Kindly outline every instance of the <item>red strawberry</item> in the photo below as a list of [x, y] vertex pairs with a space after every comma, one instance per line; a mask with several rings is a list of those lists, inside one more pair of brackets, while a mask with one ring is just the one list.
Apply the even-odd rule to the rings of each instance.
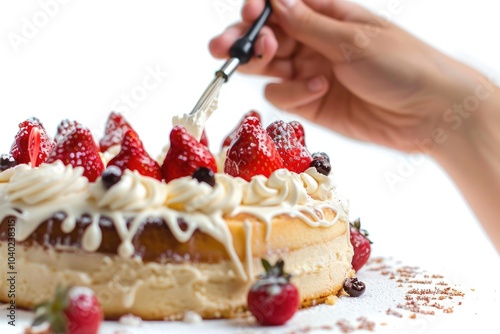
[[47, 160], [48, 164], [60, 159], [65, 165], [71, 165], [74, 167], [83, 166], [84, 170], [83, 176], [87, 177], [92, 183], [100, 176], [104, 169], [104, 165], [101, 159], [95, 142], [89, 129], [81, 125], [79, 125], [71, 132], [66, 135], [62, 140], [58, 142]]
[[53, 333], [77, 334], [97, 334], [103, 318], [103, 313], [100, 305], [93, 291], [86, 287], [81, 287], [65, 288], [58, 287], [53, 301], [47, 301], [35, 307], [35, 313], [36, 317], [32, 325], [33, 327], [48, 322]]
[[82, 125], [78, 122], [74, 120], [65, 119], [60, 122], [60, 123], [57, 128], [57, 132], [53, 140], [57, 143], [61, 141], [64, 137], [76, 129], [76, 127]]
[[198, 167], [206, 167], [210, 169], [215, 173], [217, 169], [216, 161], [214, 157], [207, 148], [207, 147], [199, 142], [192, 136], [188, 133], [184, 127], [177, 125], [172, 130], [170, 134], [170, 147], [167, 153], [161, 168], [166, 182], [170, 182], [171, 180], [186, 176], [190, 176], [196, 171]]
[[122, 115], [116, 112], [111, 112], [107, 121], [106, 126], [104, 137], [99, 141], [101, 152], [105, 152], [107, 150], [112, 146], [121, 144], [123, 138], [126, 131], [132, 128]]
[[279, 153], [283, 160], [283, 166], [289, 170], [297, 173], [301, 173], [311, 166], [310, 165], [313, 159], [305, 147], [299, 143], [294, 130], [291, 125], [282, 121], [275, 121], [268, 126], [266, 130], [269, 135], [273, 140]]
[[291, 318], [298, 309], [300, 301], [298, 289], [290, 282], [291, 275], [284, 272], [284, 260], [278, 260], [274, 266], [271, 266], [267, 260], [262, 259], [262, 263], [265, 269], [266, 273], [260, 276], [258, 280], [252, 286], [247, 296], [247, 305], [249, 310], [260, 324], [265, 325], [270, 325], [274, 326], [283, 324]]
[[246, 119], [246, 118], [251, 117], [255, 117], [260, 121], [261, 121], [261, 117], [259, 113], [255, 111], [252, 110], [244, 115], [237, 127], [229, 134], [227, 135], [222, 144], [222, 147], [226, 147], [230, 146], [232, 141], [236, 138], [239, 129]]
[[355, 271], [357, 271], [363, 267], [369, 259], [371, 251], [371, 246], [372, 242], [367, 238], [368, 234], [366, 230], [361, 229], [360, 220], [359, 218], [350, 223], [350, 241], [353, 247], [354, 255], [352, 261], [352, 266]]
[[204, 146], [208, 148], [209, 146], [208, 140], [205, 130], [203, 130], [202, 135], [200, 139], [200, 143], [204, 145]]
[[125, 132], [121, 146], [120, 152], [109, 162], [107, 166], [116, 166], [120, 168], [122, 172], [126, 169], [133, 171], [136, 170], [142, 175], [154, 178], [161, 181], [163, 177], [159, 164], [147, 153], [143, 146], [143, 144], [134, 130], [130, 129]]
[[27, 164], [31, 163], [30, 154], [36, 161], [31, 165], [34, 167], [38, 166], [45, 161], [52, 150], [55, 144], [54, 142], [47, 133], [43, 126], [38, 119], [33, 117], [19, 124], [20, 129], [16, 136], [10, 152], [16, 161], [20, 164]]
[[302, 146], [306, 147], [305, 140], [305, 132], [303, 127], [302, 124], [297, 121], [292, 121], [288, 123], [294, 128], [295, 133], [298, 140]]
[[277, 150], [273, 141], [269, 136], [266, 131], [261, 125], [259, 120], [254, 117], [247, 117], [242, 125], [236, 137], [233, 141], [227, 152], [224, 169], [225, 173], [234, 176], [238, 176], [248, 181], [255, 175], [262, 175], [269, 177], [274, 171], [283, 167], [282, 159]]

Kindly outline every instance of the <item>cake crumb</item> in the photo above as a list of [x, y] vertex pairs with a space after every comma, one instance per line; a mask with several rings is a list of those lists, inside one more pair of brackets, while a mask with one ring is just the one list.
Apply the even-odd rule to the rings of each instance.
[[339, 298], [339, 297], [335, 295], [331, 295], [326, 298], [325, 303], [329, 305], [335, 305]]
[[132, 314], [127, 314], [120, 317], [118, 322], [123, 325], [137, 327], [141, 326], [143, 321], [142, 318], [136, 316]]
[[412, 313], [409, 317], [411, 319], [416, 319], [417, 318], [416, 313]]
[[183, 320], [184, 322], [193, 324], [197, 323], [201, 323], [203, 320], [203, 318], [197, 313], [193, 311], [188, 311], [184, 313]]

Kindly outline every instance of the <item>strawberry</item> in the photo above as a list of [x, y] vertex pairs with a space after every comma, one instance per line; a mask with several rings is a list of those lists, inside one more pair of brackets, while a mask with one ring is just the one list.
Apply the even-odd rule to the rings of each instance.
[[255, 175], [262, 175], [269, 177], [274, 171], [283, 167], [282, 159], [277, 150], [273, 141], [269, 136], [264, 128], [262, 127], [258, 118], [250, 116], [246, 118], [240, 128], [236, 137], [232, 142], [227, 152], [225, 161], [224, 172], [235, 177], [238, 176], [248, 181]]
[[109, 162], [107, 166], [117, 166], [122, 172], [126, 169], [133, 171], [136, 170], [142, 175], [154, 178], [161, 181], [163, 179], [161, 170], [159, 165], [146, 151], [143, 146], [143, 144], [138, 135], [134, 130], [130, 129], [125, 132], [121, 145], [121, 151]]
[[107, 121], [105, 131], [104, 137], [99, 141], [101, 152], [104, 152], [110, 148], [111, 146], [118, 145], [122, 142], [124, 135], [126, 131], [132, 128], [122, 115], [116, 112], [111, 112]]
[[371, 246], [372, 242], [368, 239], [368, 235], [367, 231], [361, 228], [360, 218], [350, 223], [350, 241], [353, 247], [354, 253], [352, 261], [352, 266], [355, 271], [357, 271], [363, 267], [369, 259], [371, 251]]
[[190, 176], [200, 167], [206, 167], [210, 169], [215, 173], [217, 170], [216, 161], [214, 157], [207, 148], [206, 146], [199, 142], [192, 136], [187, 131], [184, 127], [177, 125], [172, 130], [170, 134], [170, 147], [166, 155], [161, 168], [166, 182], [170, 182], [171, 180], [186, 176]]
[[204, 145], [204, 146], [208, 148], [209, 146], [208, 140], [205, 130], [203, 130], [202, 135], [200, 139], [200, 143]]
[[81, 124], [74, 120], [65, 119], [60, 122], [60, 123], [57, 128], [57, 132], [53, 140], [57, 143], [61, 141], [64, 137], [73, 131], [76, 127], [81, 125]]
[[290, 124], [294, 130], [296, 136], [299, 142], [302, 146], [306, 147], [305, 140], [305, 132], [303, 127], [302, 124], [297, 121], [292, 121], [287, 124]]
[[38, 119], [33, 117], [19, 124], [20, 129], [16, 136], [10, 152], [16, 161], [20, 164], [27, 164], [32, 163], [32, 167], [36, 167], [45, 161], [52, 150], [55, 144], [54, 142], [47, 133], [43, 126]]
[[255, 117], [260, 121], [261, 121], [261, 117], [259, 113], [255, 111], [252, 110], [245, 114], [238, 125], [231, 133], [227, 135], [222, 144], [222, 148], [230, 146], [232, 141], [236, 138], [239, 129], [244, 122], [246, 118], [251, 117]]
[[100, 305], [93, 291], [86, 287], [79, 287], [65, 288], [57, 287], [54, 299], [35, 306], [35, 314], [36, 318], [32, 324], [33, 327], [48, 322], [52, 331], [57, 334], [61, 333], [70, 334], [97, 334], [103, 318], [103, 313]]
[[283, 166], [289, 170], [297, 173], [301, 173], [311, 166], [312, 158], [308, 151], [298, 140], [294, 130], [291, 125], [280, 120], [272, 123], [267, 127], [266, 131], [273, 140], [280, 155], [283, 161]]
[[274, 326], [283, 324], [291, 318], [298, 309], [300, 301], [298, 289], [290, 281], [291, 275], [284, 272], [284, 260], [278, 260], [274, 266], [271, 266], [267, 260], [262, 259], [262, 263], [265, 269], [265, 274], [261, 275], [257, 281], [252, 286], [247, 296], [247, 305], [249, 310], [260, 324]]
[[91, 183], [93, 182], [100, 176], [104, 169], [104, 165], [101, 159], [95, 142], [89, 129], [82, 125], [78, 125], [60, 141], [56, 145], [52, 151], [47, 161], [49, 164], [58, 160], [62, 161], [64, 165], [71, 165], [74, 167], [83, 166], [84, 170], [83, 176], [87, 177]]

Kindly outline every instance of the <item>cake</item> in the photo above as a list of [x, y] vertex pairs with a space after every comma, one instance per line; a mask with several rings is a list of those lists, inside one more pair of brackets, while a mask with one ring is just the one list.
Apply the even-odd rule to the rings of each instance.
[[[348, 210], [346, 202], [339, 199], [324, 156], [311, 156], [306, 149], [303, 136], [294, 124], [276, 122], [264, 129], [254, 113], [245, 116], [237, 130], [227, 137], [219, 161], [207, 150], [206, 139], [193, 137], [183, 126], [173, 127], [163, 161], [157, 162], [146, 153], [135, 131], [120, 115], [112, 113], [108, 121], [105, 135], [98, 146], [89, 136], [90, 131], [77, 122], [62, 121], [54, 140], [50, 139], [40, 122], [34, 118], [22, 123], [9, 157], [3, 156], [3, 170], [0, 174], [0, 263], [9, 263], [9, 250], [15, 250], [16, 300], [17, 307], [29, 308], [52, 297], [57, 286], [88, 286], [96, 293], [107, 319], [117, 319], [126, 314], [132, 314], [146, 320], [179, 319], [186, 312], [196, 312], [204, 318], [230, 318], [245, 314], [247, 292], [255, 278], [262, 273], [261, 258], [271, 261], [282, 259], [300, 293], [300, 306], [306, 307], [324, 302], [328, 297], [340, 293], [345, 279], [355, 275], [351, 265], [353, 250], [350, 240]], [[250, 148], [252, 158], [261, 153], [266, 158], [251, 166], [245, 165]], [[0, 301], [9, 302], [8, 288], [4, 284], [0, 288]], [[249, 137], [245, 131], [254, 131]]]

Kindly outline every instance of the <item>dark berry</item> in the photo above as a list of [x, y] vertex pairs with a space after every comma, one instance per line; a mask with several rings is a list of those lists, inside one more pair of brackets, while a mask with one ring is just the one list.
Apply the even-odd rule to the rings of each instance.
[[102, 182], [104, 187], [107, 189], [109, 189], [120, 181], [122, 176], [122, 172], [120, 168], [116, 166], [112, 165], [106, 168], [101, 177]]
[[347, 278], [344, 283], [344, 289], [347, 294], [352, 297], [358, 297], [362, 295], [365, 291], [366, 287], [364, 283], [360, 281], [355, 277], [353, 278]]
[[193, 173], [192, 177], [198, 181], [199, 183], [204, 182], [211, 186], [212, 187], [214, 187], [216, 182], [214, 173], [210, 168], [204, 167], [200, 167], [196, 169], [197, 170]]
[[320, 173], [326, 176], [328, 176], [329, 175], [331, 171], [331, 166], [327, 159], [321, 158], [316, 158], [311, 162], [310, 167], [314, 167]]
[[321, 158], [325, 159], [329, 162], [330, 162], [330, 158], [329, 157], [325, 152], [316, 152], [312, 154], [312, 157], [313, 159], [317, 159]]
[[0, 155], [0, 171], [4, 171], [17, 165], [17, 162], [15, 158], [10, 154], [4, 154]]

